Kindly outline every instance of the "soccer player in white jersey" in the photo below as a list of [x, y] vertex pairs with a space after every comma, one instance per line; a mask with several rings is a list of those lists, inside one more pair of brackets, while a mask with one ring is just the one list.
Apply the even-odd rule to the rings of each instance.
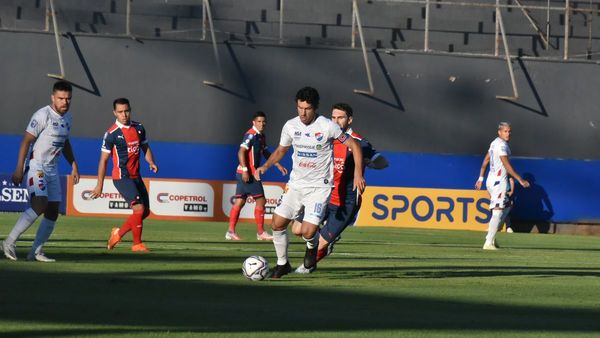
[[273, 270], [270, 278], [280, 278], [292, 270], [288, 258], [288, 240], [287, 227], [291, 220], [296, 217], [300, 209], [304, 207], [304, 217], [302, 225], [302, 236], [307, 245], [304, 261], [304, 266], [311, 268], [316, 265], [317, 243], [314, 239], [321, 219], [326, 209], [328, 199], [332, 189], [333, 177], [333, 140], [338, 140], [352, 150], [356, 164], [353, 187], [362, 193], [365, 188], [365, 181], [363, 177], [362, 152], [359, 143], [347, 134], [343, 133], [339, 126], [332, 121], [315, 113], [319, 103], [319, 95], [316, 89], [309, 87], [303, 87], [296, 95], [296, 101], [298, 116], [287, 121], [282, 130], [279, 146], [272, 154], [264, 165], [256, 169], [255, 178], [260, 181], [260, 175], [265, 173], [268, 168], [281, 160], [291, 146], [295, 149], [292, 157], [293, 165], [287, 191], [283, 194], [279, 203], [274, 212], [272, 221], [273, 241], [277, 257], [277, 265]]
[[[15, 244], [21, 234], [25, 232], [35, 221], [39, 215], [44, 214], [31, 249], [26, 259], [44, 262], [52, 262], [56, 261], [43, 254], [42, 247], [49, 238], [54, 228], [58, 215], [59, 205], [62, 199], [58, 168], [58, 160], [61, 153], [71, 165], [73, 182], [78, 184], [79, 178], [78, 168], [69, 139], [69, 133], [72, 126], [72, 116], [68, 111], [70, 106], [72, 94], [72, 87], [67, 81], [59, 81], [54, 84], [51, 99], [51, 104], [40, 109], [34, 113], [27, 128], [20, 146], [16, 168], [12, 178], [14, 184], [19, 185], [25, 174], [31, 207], [23, 212], [7, 237], [2, 244], [4, 255], [11, 260], [17, 260]], [[32, 146], [29, 162], [28, 170], [25, 169], [25, 158]]]
[[498, 137], [491, 144], [482, 164], [479, 177], [475, 184], [476, 189], [480, 191], [488, 162], [490, 169], [486, 181], [486, 186], [490, 196], [490, 207], [492, 214], [488, 227], [488, 231], [485, 242], [483, 246], [483, 250], [497, 250], [498, 248], [495, 238], [498, 229], [502, 224], [509, 210], [509, 197], [506, 193], [510, 190], [509, 175], [519, 182], [525, 188], [529, 187], [529, 182], [523, 179], [513, 168], [509, 160], [511, 153], [508, 143], [511, 135], [511, 125], [507, 122], [500, 122], [498, 126]]

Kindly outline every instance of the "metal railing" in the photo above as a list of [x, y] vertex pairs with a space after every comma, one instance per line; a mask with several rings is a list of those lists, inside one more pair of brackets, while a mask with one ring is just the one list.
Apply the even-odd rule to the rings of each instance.
[[[441, 32], [460, 34], [467, 36], [481, 35], [493, 39], [494, 51], [471, 50], [455, 52], [455, 54], [483, 55], [501, 57], [506, 60], [513, 87], [513, 95], [499, 97], [506, 99], [518, 99], [518, 93], [514, 79], [511, 61], [521, 54], [511, 52], [511, 39], [524, 36], [541, 41], [542, 50], [554, 52], [543, 57], [565, 60], [569, 60], [585, 58], [590, 59], [598, 53], [593, 49], [595, 41], [600, 45], [600, 36], [594, 36], [593, 15], [600, 15], [600, 0], [581, 1], [563, 0], [479, 0], [470, 1], [458, 0], [347, 0], [351, 7], [351, 24], [346, 26], [338, 22], [330, 24], [348, 29], [348, 39], [341, 41], [341, 46], [357, 48], [356, 37], [360, 43], [369, 89], [354, 91], [363, 94], [371, 94], [375, 91], [368, 60], [369, 48], [382, 48], [388, 50], [403, 50], [396, 47], [386, 48], [374, 45], [373, 40], [366, 32], [403, 30], [412, 32], [412, 47], [422, 32], [421, 48], [405, 48], [427, 53], [436, 52], [448, 52], [439, 48], [440, 43], [431, 39]], [[221, 85], [223, 81], [219, 53], [218, 43], [229, 39], [233, 36], [248, 36], [248, 31], [242, 32], [219, 28], [219, 24], [231, 19], [220, 16], [216, 23], [213, 17], [213, 11], [221, 0], [190, 0], [186, 2], [191, 6], [201, 7], [201, 23], [198, 27], [181, 30], [164, 30], [162, 35], [156, 36], [138, 32], [131, 26], [138, 15], [132, 5], [132, 0], [118, 0], [124, 7], [125, 24], [122, 34], [108, 34], [140, 39], [147, 38], [176, 39], [178, 33], [196, 33], [200, 35], [194, 39], [206, 41], [208, 31], [213, 48], [218, 74], [218, 81], [203, 81], [208, 85]], [[292, 12], [299, 17], [293, 1], [279, 0], [274, 11], [278, 12], [278, 20], [269, 23], [277, 26], [278, 30], [272, 34], [254, 34], [253, 42], [285, 44], [298, 44], [294, 31], [297, 27], [317, 25], [327, 28], [327, 24], [319, 23], [308, 17], [300, 22], [286, 18], [286, 11]], [[493, 10], [494, 32], [475, 31], [471, 28], [460, 29], [453, 31], [449, 29], [432, 28], [433, 24], [453, 23], [451, 15], [442, 15], [445, 8], [458, 8], [466, 13], [460, 19], [470, 18], [466, 11], [488, 9]], [[68, 11], [60, 12], [60, 0], [46, 0], [44, 32], [54, 32], [59, 62], [60, 74], [47, 74], [58, 79], [66, 77], [61, 51], [59, 21], [66, 19]], [[398, 18], [406, 18], [410, 9], [423, 9], [419, 23], [421, 28], [407, 27], [399, 27], [398, 22], [386, 22], [382, 19], [364, 16], [362, 12], [370, 6], [383, 5], [392, 5]], [[573, 36], [573, 15], [584, 18], [583, 22], [579, 20], [578, 25], [586, 27], [586, 36]], [[511, 26], [523, 22], [529, 26], [529, 32], [510, 33], [507, 31]], [[559, 14], [564, 29], [559, 33], [553, 28], [551, 15]], [[571, 42], [574, 39], [586, 41], [585, 50], [571, 51]], [[506, 21], [504, 15], [512, 12], [510, 22]], [[316, 5], [324, 6], [322, 0], [314, 0]], [[490, 18], [479, 18], [475, 19], [484, 22]], [[173, 6], [166, 2], [163, 6]], [[136, 1], [135, 5], [144, 6]], [[340, 46], [339, 37], [336, 43]], [[81, 9], [86, 9], [83, 3]]]

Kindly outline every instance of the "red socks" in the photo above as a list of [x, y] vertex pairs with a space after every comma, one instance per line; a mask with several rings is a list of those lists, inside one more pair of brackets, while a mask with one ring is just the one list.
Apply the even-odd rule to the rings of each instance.
[[141, 238], [142, 232], [143, 222], [142, 224], [144, 209], [139, 210], [133, 210], [133, 214], [129, 216], [122, 226], [119, 231], [119, 236], [122, 237], [131, 230], [133, 237], [133, 244], [138, 244], [142, 242]]
[[240, 216], [241, 209], [239, 206], [233, 205], [231, 210], [230, 215], [229, 231], [231, 232], [235, 232], [236, 225], [239, 219], [239, 214]]
[[264, 207], [257, 207], [259, 206], [255, 207], [254, 214], [255, 220], [257, 227], [257, 233], [261, 235], [264, 231]]

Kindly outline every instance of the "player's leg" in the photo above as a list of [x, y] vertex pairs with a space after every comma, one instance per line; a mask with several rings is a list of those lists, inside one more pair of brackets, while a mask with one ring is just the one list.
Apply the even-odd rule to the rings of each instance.
[[236, 188], [236, 192], [233, 198], [234, 198], [233, 204], [230, 212], [229, 225], [228, 230], [225, 235], [225, 240], [233, 240], [237, 241], [242, 240], [236, 232], [236, 228], [242, 208], [244, 207], [248, 194], [247, 183], [243, 182], [241, 174], [236, 174], [237, 181]]
[[239, 219], [240, 213], [246, 203], [246, 195], [238, 195], [234, 196], [234, 200], [230, 214], [229, 225], [228, 230], [225, 235], [225, 240], [231, 240], [238, 241], [242, 239], [239, 236], [236, 231], [236, 227]]
[[290, 273], [292, 269], [288, 259], [288, 252], [289, 240], [287, 231], [287, 227], [291, 219], [294, 219], [298, 212], [301, 206], [301, 192], [290, 187], [281, 197], [280, 202], [274, 212], [271, 225], [273, 237], [273, 242], [277, 257], [277, 264], [273, 270], [270, 278], [280, 278], [284, 275]]
[[150, 211], [149, 206], [149, 198], [147, 190], [141, 178], [137, 178], [133, 180], [139, 196], [139, 200], [132, 202], [133, 215], [139, 214], [138, 215], [135, 220], [135, 224], [132, 224], [132, 229], [133, 240], [132, 251], [146, 252], [150, 251], [146, 247], [142, 240], [143, 224], [143, 219], [148, 215]]
[[[136, 184], [133, 179], [126, 178], [117, 180], [113, 180], [113, 184], [115, 187], [123, 197], [125, 201], [129, 203], [133, 211], [131, 215], [124, 221], [120, 228], [112, 227], [107, 246], [109, 250], [113, 249], [122, 239], [124, 235], [135, 228], [139, 225], [141, 226], [144, 214], [146, 211]], [[134, 240], [134, 245], [135, 244], [135, 237]]]
[[294, 219], [292, 225], [292, 232], [295, 236], [300, 237], [302, 236], [302, 224], [304, 216], [304, 207], [302, 207], [295, 218]]
[[266, 199], [264, 195], [260, 196], [254, 197], [255, 203], [254, 217], [257, 227], [257, 240], [272, 240], [273, 238], [264, 228], [264, 217], [265, 211]]
[[5, 239], [2, 244], [5, 257], [11, 260], [17, 260], [16, 249], [16, 242], [22, 233], [24, 233], [35, 221], [40, 214], [44, 213], [48, 204], [48, 194], [46, 176], [45, 172], [39, 168], [31, 167], [27, 174], [26, 182], [30, 200], [31, 207], [26, 210], [22, 213], [7, 237]]
[[318, 224], [321, 223], [326, 212], [327, 206], [327, 201], [331, 192], [331, 188], [311, 188], [306, 190], [305, 188], [303, 202], [304, 208], [304, 219], [302, 225], [302, 235], [307, 247], [304, 259], [304, 267], [312, 270], [316, 269], [316, 261], [319, 239]]
[[495, 250], [498, 248], [495, 237], [502, 222], [504, 209], [508, 202], [507, 195], [506, 183], [500, 181], [498, 182], [489, 182], [487, 187], [490, 195], [490, 207], [492, 211], [492, 215], [488, 227], [488, 231], [485, 242], [483, 246], [483, 250]]
[[44, 244], [48, 241], [55, 227], [59, 212], [59, 206], [62, 199], [60, 183], [60, 179], [58, 175], [47, 175], [47, 180], [48, 202], [44, 212], [44, 216], [38, 228], [35, 239], [27, 259], [31, 261], [34, 260], [42, 262], [54, 262], [55, 260], [46, 256], [42, 249]]

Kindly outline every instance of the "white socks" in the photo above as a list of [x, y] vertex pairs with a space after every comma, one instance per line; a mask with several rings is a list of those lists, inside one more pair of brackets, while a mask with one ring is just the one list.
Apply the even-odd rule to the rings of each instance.
[[54, 229], [56, 221], [50, 220], [44, 217], [41, 222], [31, 249], [31, 254], [39, 254], [43, 245], [47, 242]]
[[13, 228], [10, 233], [4, 241], [10, 244], [14, 244], [22, 233], [23, 233], [34, 223], [38, 216], [32, 208], [29, 208], [23, 212], [15, 224]]
[[273, 242], [275, 249], [277, 257], [277, 265], [285, 265], [288, 261], [288, 238], [287, 229], [283, 229], [285, 230], [277, 231], [273, 230]]
[[308, 249], [312, 249], [316, 247], [318, 244], [320, 235], [318, 231], [317, 231], [313, 237], [313, 238], [308, 239], [303, 236], [302, 237], [305, 242]]
[[488, 229], [488, 233], [486, 237], [486, 244], [493, 244], [498, 228], [501, 224], [502, 219], [503, 211], [502, 209], [493, 209], [492, 211], [492, 215], [489, 224]]

